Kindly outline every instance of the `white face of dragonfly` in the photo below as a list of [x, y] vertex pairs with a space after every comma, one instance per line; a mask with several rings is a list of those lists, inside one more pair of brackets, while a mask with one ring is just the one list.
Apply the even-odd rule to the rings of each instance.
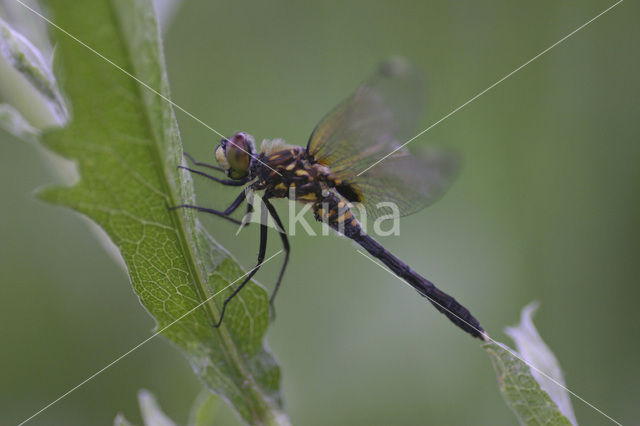
[[238, 132], [229, 139], [223, 139], [216, 149], [215, 154], [216, 159], [220, 166], [224, 168], [228, 177], [232, 179], [240, 180], [248, 176], [250, 169], [251, 159], [255, 154], [255, 145], [253, 136], [243, 132]]

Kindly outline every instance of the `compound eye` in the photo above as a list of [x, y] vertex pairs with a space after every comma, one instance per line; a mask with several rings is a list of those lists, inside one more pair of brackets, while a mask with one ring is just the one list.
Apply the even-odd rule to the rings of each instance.
[[242, 132], [238, 132], [232, 136], [226, 144], [225, 150], [225, 154], [229, 167], [229, 176], [232, 178], [241, 178], [248, 175], [250, 166], [250, 158], [254, 148], [253, 143], [250, 136]]

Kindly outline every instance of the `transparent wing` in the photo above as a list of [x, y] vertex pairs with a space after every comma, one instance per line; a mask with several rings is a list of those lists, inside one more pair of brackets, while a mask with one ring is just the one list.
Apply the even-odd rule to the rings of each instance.
[[361, 204], [365, 209], [369, 220], [385, 215], [392, 215], [406, 216], [416, 212], [438, 200], [446, 191], [455, 176], [458, 169], [457, 157], [453, 152], [431, 149], [420, 155], [411, 155], [407, 153], [394, 154], [361, 175], [354, 178], [351, 184], [355, 191], [361, 195]]
[[[395, 58], [383, 63], [375, 75], [356, 90], [354, 94], [328, 114], [316, 127], [311, 136], [307, 147], [309, 154], [321, 163], [328, 166], [337, 178], [341, 179], [348, 188], [337, 188], [342, 195], [356, 193], [347, 199], [359, 199], [366, 210], [368, 219], [394, 213], [394, 207], [387, 203], [393, 203], [402, 217], [414, 213], [435, 201], [444, 193], [456, 170], [456, 159], [451, 153], [432, 151], [423, 156], [413, 156], [403, 148], [368, 170], [372, 165], [414, 136], [415, 124], [421, 113], [422, 84], [417, 72], [406, 60]], [[368, 168], [364, 174], [357, 175]]]
[[308, 143], [307, 150], [317, 161], [330, 167], [336, 173], [357, 174], [391, 152], [411, 137], [421, 110], [422, 83], [418, 74], [411, 64], [401, 58], [393, 58], [382, 63], [377, 73], [357, 89], [355, 93], [332, 111], [316, 126]]

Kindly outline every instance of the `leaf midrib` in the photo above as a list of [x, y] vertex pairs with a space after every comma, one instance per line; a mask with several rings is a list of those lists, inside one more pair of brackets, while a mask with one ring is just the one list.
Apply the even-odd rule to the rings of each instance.
[[[195, 244], [190, 240], [183, 215], [179, 210], [170, 210], [170, 216], [174, 225], [177, 229], [179, 242], [191, 275], [194, 279], [193, 284], [201, 303], [209, 297], [203, 285], [206, 281], [202, 274], [203, 269], [198, 266], [198, 258], [195, 252]], [[169, 205], [178, 205], [182, 202], [178, 198], [173, 186], [169, 184], [169, 177], [160, 150], [158, 142], [159, 135], [154, 134], [154, 127], [150, 115], [149, 106], [142, 91], [149, 90], [140, 84], [136, 84], [139, 98], [144, 106], [144, 115], [148, 132], [152, 140], [151, 147], [152, 154], [157, 164], [161, 165], [159, 173], [162, 186], [169, 198]], [[239, 375], [249, 380], [252, 386], [238, 386], [233, 380], [229, 381], [239, 392], [246, 395], [250, 391], [259, 394], [260, 399], [265, 400], [267, 398], [256, 383], [252, 374], [247, 370], [225, 325], [221, 324], [215, 331], [222, 339], [224, 350], [222, 351], [227, 358], [233, 360], [229, 364], [235, 366]], [[135, 72], [135, 61], [132, 60], [129, 46], [124, 37], [121, 27], [118, 34], [126, 51], [130, 69]], [[219, 314], [211, 300], [202, 305], [211, 324], [215, 323], [214, 310]], [[120, 20], [114, 5], [110, 2], [111, 9], [116, 23], [120, 28]], [[256, 400], [253, 396], [245, 400], [251, 401], [251, 410], [254, 415], [262, 410], [256, 410], [254, 406]], [[163, 52], [158, 48], [159, 59], [164, 60]], [[164, 80], [168, 76], [161, 74], [160, 81]], [[175, 113], [171, 105], [171, 112], [175, 120]], [[164, 81], [166, 87], [168, 92], [168, 81]]]

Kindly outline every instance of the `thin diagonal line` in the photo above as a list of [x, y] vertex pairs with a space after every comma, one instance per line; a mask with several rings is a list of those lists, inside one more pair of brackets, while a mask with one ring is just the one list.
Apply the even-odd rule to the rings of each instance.
[[133, 79], [141, 85], [164, 100], [169, 103], [175, 108], [181, 111], [194, 120], [219, 136], [227, 140], [232, 145], [244, 152], [268, 168], [280, 175], [281, 174], [255, 156], [233, 142], [215, 129], [198, 118], [194, 115], [135, 76], [111, 60], [64, 29], [56, 24], [46, 17], [26, 4], [21, 0], [14, 0], [18, 3], [35, 14], [48, 23], [102, 59], [126, 75]]
[[[593, 405], [541, 370], [532, 364], [529, 363], [522, 358], [515, 352], [505, 345], [492, 339], [487, 333], [480, 330], [441, 304], [435, 301], [430, 296], [422, 295], [433, 303], [439, 306], [463, 322], [483, 335], [485, 341], [490, 341], [498, 345], [508, 351], [512, 355], [556, 384], [564, 389], [569, 393], [611, 421], [619, 426], [623, 425]], [[357, 249], [356, 251], [407, 285], [411, 286], [392, 271], [361, 250]]]
[[620, 0], [594, 17], [559, 40], [536, 55], [509, 73], [453, 110], [431, 125], [374, 163], [365, 169], [359, 172], [357, 176], [361, 175], [401, 149], [411, 142], [442, 122], [477, 99], [510, 77], [572, 36], [624, 1]]
[[78, 384], [51, 402], [29, 417], [21, 422], [18, 426], [22, 426], [23, 425], [55, 404], [112, 366], [145, 344], [149, 341], [192, 313], [197, 309], [249, 274], [256, 269], [280, 254], [284, 250], [280, 250], [261, 263], [244, 274], [221, 290], [212, 295], [178, 318], [152, 335], [135, 346], [99, 370], [94, 373]]

